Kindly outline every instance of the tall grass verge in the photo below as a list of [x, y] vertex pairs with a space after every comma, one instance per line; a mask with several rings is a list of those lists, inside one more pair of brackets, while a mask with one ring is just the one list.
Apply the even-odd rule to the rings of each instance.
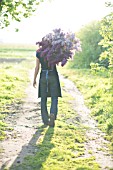
[[111, 92], [112, 92], [112, 86], [109, 82], [109, 72], [105, 71], [106, 72], [102, 72], [100, 71], [95, 74], [95, 72], [93, 72], [89, 69], [70, 69], [67, 64], [67, 67], [60, 69], [61, 74], [73, 81], [79, 90], [80, 90], [84, 97], [86, 105], [90, 108], [91, 112], [91, 114], [98, 123], [99, 128], [107, 134], [106, 137], [107, 140], [111, 141], [111, 148], [113, 151], [113, 96]]

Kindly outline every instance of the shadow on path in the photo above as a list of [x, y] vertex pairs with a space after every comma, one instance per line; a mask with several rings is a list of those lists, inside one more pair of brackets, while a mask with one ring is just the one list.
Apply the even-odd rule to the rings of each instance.
[[[14, 161], [9, 169], [12, 170], [40, 170], [40, 167], [41, 169], [43, 163], [45, 162], [49, 155], [51, 150], [54, 146], [51, 142], [52, 137], [54, 133], [54, 128], [52, 128], [48, 127], [46, 132], [45, 132], [44, 136], [40, 134], [45, 130], [43, 125], [42, 127], [39, 127], [38, 131], [34, 134], [32, 138], [28, 144], [23, 146], [21, 151], [18, 155], [18, 156]], [[41, 139], [43, 138], [43, 140]], [[42, 140], [42, 143], [41, 141]]]

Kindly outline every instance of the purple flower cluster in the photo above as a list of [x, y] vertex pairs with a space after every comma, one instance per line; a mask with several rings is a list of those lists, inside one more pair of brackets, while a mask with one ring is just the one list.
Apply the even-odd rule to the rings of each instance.
[[[51, 33], [47, 34], [46, 36], [42, 38], [42, 41], [36, 43], [36, 45], [39, 45], [39, 49], [36, 51], [40, 52], [42, 58], [43, 56], [46, 62], [47, 60], [48, 62], [48, 66], [53, 66], [60, 63], [61, 61], [61, 66], [64, 66], [67, 62], [70, 57], [71, 59], [73, 55], [76, 51], [77, 52], [81, 51], [81, 47], [79, 39], [75, 37], [75, 34], [70, 32], [66, 33], [65, 33], [60, 29], [56, 29]], [[74, 53], [73, 52], [74, 50]]]

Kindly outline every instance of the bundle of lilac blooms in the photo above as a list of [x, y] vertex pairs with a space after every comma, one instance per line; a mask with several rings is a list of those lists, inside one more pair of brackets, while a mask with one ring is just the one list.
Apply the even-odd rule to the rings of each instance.
[[36, 42], [36, 45], [39, 45], [39, 50], [38, 48], [37, 52], [40, 52], [40, 56], [45, 58], [43, 59], [48, 62], [48, 66], [54, 67], [53, 66], [60, 63], [61, 61], [61, 66], [63, 66], [67, 63], [68, 59], [72, 58], [75, 53], [81, 51], [81, 49], [80, 40], [76, 37], [74, 33], [69, 32], [65, 33], [60, 29], [56, 29], [52, 31], [54, 32], [48, 34], [42, 38], [42, 41], [38, 42]]

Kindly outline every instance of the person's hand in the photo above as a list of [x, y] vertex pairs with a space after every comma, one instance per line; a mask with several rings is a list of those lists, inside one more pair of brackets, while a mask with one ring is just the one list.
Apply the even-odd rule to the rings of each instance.
[[36, 88], [37, 84], [35, 79], [33, 82], [33, 87]]

